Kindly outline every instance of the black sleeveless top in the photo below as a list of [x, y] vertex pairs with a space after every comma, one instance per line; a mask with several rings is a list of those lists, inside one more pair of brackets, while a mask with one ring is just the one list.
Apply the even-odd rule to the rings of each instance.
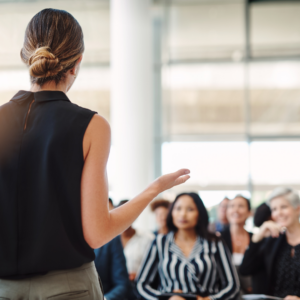
[[85, 241], [83, 234], [81, 218], [81, 179], [84, 162], [82, 142], [87, 126], [95, 113], [71, 103], [68, 98], [63, 92], [55, 91], [28, 92], [20, 90], [11, 101], [0, 107], [0, 278], [22, 278], [39, 274], [44, 274], [52, 270], [58, 270], [74, 268], [94, 260], [94, 252]]

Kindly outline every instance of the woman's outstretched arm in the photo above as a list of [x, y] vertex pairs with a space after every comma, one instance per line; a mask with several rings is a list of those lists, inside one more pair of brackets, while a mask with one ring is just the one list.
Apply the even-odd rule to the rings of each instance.
[[153, 198], [154, 198], [160, 193], [175, 186], [183, 183], [189, 179], [189, 170], [185, 169], [180, 170], [174, 173], [168, 174], [160, 177], [151, 184], [141, 193], [127, 203], [109, 212], [108, 207], [108, 184], [106, 171], [106, 167], [110, 149], [110, 127], [106, 120], [99, 115], [95, 115], [92, 119], [86, 131], [83, 142], [83, 152], [85, 161], [84, 166], [81, 183], [81, 204], [83, 232], [86, 242], [93, 248], [98, 248], [105, 244], [128, 228], [132, 224]]

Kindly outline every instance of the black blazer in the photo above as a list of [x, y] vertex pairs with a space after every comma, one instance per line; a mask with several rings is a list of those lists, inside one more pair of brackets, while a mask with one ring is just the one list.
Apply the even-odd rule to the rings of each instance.
[[131, 287], [126, 266], [126, 260], [124, 255], [123, 248], [121, 241], [120, 236], [118, 236], [100, 248], [94, 250], [96, 256], [95, 261], [95, 266], [100, 277], [103, 285], [105, 299], [110, 300], [127, 299], [131, 299]]
[[[225, 242], [231, 254], [232, 254], [232, 243], [230, 230], [230, 226], [226, 228], [221, 232], [221, 234], [222, 238]], [[251, 241], [251, 239], [253, 234], [249, 232], [248, 233]]]
[[[252, 277], [252, 292], [255, 294], [263, 294], [267, 293], [267, 289], [266, 288], [267, 285], [266, 280], [266, 274], [265, 270], [261, 270], [255, 274], [250, 274]], [[230, 231], [230, 228], [225, 228], [221, 233], [222, 237], [226, 244], [231, 254], [232, 254], [232, 243]], [[239, 268], [239, 274], [243, 276], [245, 276], [246, 275], [241, 272], [241, 265]], [[250, 240], [250, 242], [253, 234], [249, 232], [248, 231]]]
[[280, 247], [285, 241], [286, 237], [285, 234], [281, 234], [278, 238], [267, 238], [258, 243], [254, 243], [251, 241], [249, 246], [245, 253], [243, 261], [240, 267], [240, 274], [245, 276], [250, 275], [254, 276], [260, 272], [264, 272], [266, 280], [265, 281], [265, 289], [264, 293], [271, 295], [272, 291], [272, 278], [274, 263], [276, 256]]

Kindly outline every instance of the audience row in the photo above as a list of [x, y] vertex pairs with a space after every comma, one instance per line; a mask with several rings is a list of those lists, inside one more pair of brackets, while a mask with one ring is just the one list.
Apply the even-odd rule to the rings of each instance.
[[[254, 224], [260, 229], [253, 234], [245, 230], [245, 222], [251, 214], [251, 207], [250, 200], [239, 194], [232, 200], [226, 198], [218, 205], [218, 220], [210, 225], [207, 211], [199, 195], [195, 193], [185, 193], [178, 195], [172, 203], [162, 199], [151, 202], [151, 209], [155, 214], [159, 229], [152, 234], [141, 234], [131, 227], [106, 245], [101, 248], [95, 250], [96, 257], [95, 262], [96, 268], [103, 284], [105, 299], [110, 300], [121, 299], [134, 300], [138, 299], [161, 300], [182, 300], [186, 299], [213, 300], [241, 299], [246, 294], [265, 294], [289, 300], [300, 300], [300, 225], [299, 221], [300, 207], [300, 199], [298, 193], [288, 188], [278, 188], [272, 192], [267, 202], [257, 208], [254, 217]], [[123, 200], [119, 205], [125, 204], [128, 200]], [[110, 199], [110, 209], [114, 208]]]

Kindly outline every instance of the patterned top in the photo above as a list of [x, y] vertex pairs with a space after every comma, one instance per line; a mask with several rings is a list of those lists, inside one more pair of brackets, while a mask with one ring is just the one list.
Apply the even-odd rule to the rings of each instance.
[[[300, 297], [300, 244], [294, 247], [287, 243], [286, 239], [282, 245], [281, 245], [274, 262], [274, 267], [273, 280], [274, 284], [273, 295], [279, 297], [283, 298], [289, 295], [294, 295]], [[294, 256], [291, 255], [292, 251], [294, 251]]]
[[[175, 290], [179, 289], [186, 293], [205, 296], [209, 295], [212, 300], [220, 300], [231, 299], [235, 297], [239, 290], [239, 281], [235, 269], [232, 265], [230, 255], [221, 241], [212, 242], [198, 237], [191, 253], [188, 258], [183, 254], [181, 250], [174, 242], [174, 232], [164, 235], [158, 235], [154, 241], [145, 259], [138, 278], [137, 287], [138, 291], [144, 299], [151, 300], [157, 300], [158, 296], [164, 293], [169, 293]], [[155, 280], [157, 273], [159, 277], [158, 287], [151, 286]]]

